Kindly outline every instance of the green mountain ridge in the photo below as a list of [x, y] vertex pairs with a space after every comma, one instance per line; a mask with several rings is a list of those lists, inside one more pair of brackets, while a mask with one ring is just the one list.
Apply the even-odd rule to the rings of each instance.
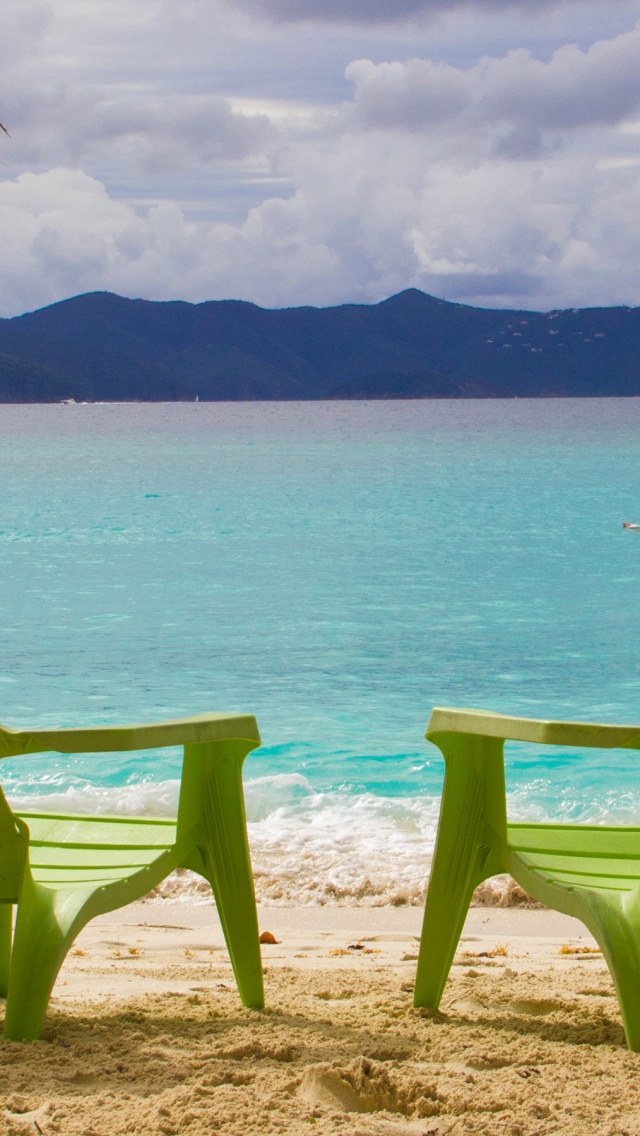
[[640, 395], [640, 308], [571, 309], [546, 313], [475, 308], [445, 301], [411, 288], [375, 305], [351, 304], [325, 308], [265, 309], [244, 301], [164, 302], [127, 299], [110, 293], [88, 293], [12, 319], [0, 320], [0, 402], [110, 401], [249, 400], [352, 398], [469, 398]]

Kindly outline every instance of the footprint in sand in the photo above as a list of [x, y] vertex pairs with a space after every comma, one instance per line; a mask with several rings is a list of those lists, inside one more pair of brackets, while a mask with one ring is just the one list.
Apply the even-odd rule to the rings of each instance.
[[51, 1106], [50, 1101], [33, 1110], [29, 1109], [27, 1103], [15, 1094], [9, 1101], [7, 1108], [4, 1113], [6, 1129], [10, 1136], [33, 1136], [37, 1133], [43, 1132], [49, 1123]]
[[447, 1013], [451, 1012], [463, 1014], [468, 1013], [477, 1013], [486, 1011], [487, 1007], [484, 1003], [474, 996], [459, 998], [455, 999], [443, 1008]]
[[[299, 1090], [301, 1098], [314, 1107], [325, 1107], [348, 1113], [390, 1113], [412, 1118], [434, 1116], [440, 1112], [442, 1099], [434, 1084], [420, 1083], [411, 1068], [404, 1068], [401, 1073], [391, 1072], [384, 1064], [361, 1057], [346, 1066], [319, 1064], [308, 1067], [304, 1072]], [[408, 1132], [405, 1118], [403, 1131]]]
[[562, 1002], [550, 999], [546, 1000], [537, 1000], [516, 1000], [509, 1003], [508, 1008], [511, 1012], [533, 1016], [543, 1016], [566, 1009]]
[[362, 1100], [350, 1083], [344, 1079], [339, 1070], [324, 1066], [312, 1066], [305, 1071], [300, 1088], [300, 1096], [311, 1105], [328, 1107], [333, 1109], [347, 1112], [364, 1113], [375, 1111], [375, 1103], [368, 1101]]

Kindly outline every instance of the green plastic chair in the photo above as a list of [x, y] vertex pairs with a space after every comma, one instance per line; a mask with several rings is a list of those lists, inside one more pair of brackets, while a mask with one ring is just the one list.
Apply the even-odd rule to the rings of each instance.
[[[178, 813], [176, 820], [12, 812], [0, 788], [0, 995], [7, 997], [4, 1037], [13, 1041], [39, 1038], [55, 978], [76, 935], [91, 918], [138, 900], [177, 867], [191, 868], [211, 883], [242, 1003], [253, 1008], [265, 1005], [256, 907], [247, 838], [241, 771], [245, 756], [261, 743], [254, 716], [209, 714], [186, 719], [155, 724], [87, 729], [16, 731], [0, 728], [0, 758], [45, 752], [88, 753], [138, 750], [183, 745], [184, 753]], [[12, 905], [18, 906], [12, 935]]]
[[598, 724], [522, 719], [477, 710], [434, 708], [425, 737], [443, 752], [446, 768], [438, 831], [425, 910], [414, 995], [414, 1006], [438, 1008], [475, 887], [494, 874], [509, 873], [531, 896], [552, 908], [580, 919], [590, 930], [602, 950], [617, 990], [628, 1047], [640, 1052], [640, 828], [567, 824], [507, 823], [503, 749], [505, 739], [571, 747], [640, 749], [640, 728]]

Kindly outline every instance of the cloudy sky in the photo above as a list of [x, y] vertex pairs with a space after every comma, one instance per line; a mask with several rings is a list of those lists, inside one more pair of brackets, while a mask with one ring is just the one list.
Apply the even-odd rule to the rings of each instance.
[[2, 0], [0, 15], [0, 118], [12, 135], [0, 135], [0, 315], [14, 315], [81, 292], [101, 289], [153, 299], [243, 298], [271, 307], [377, 301], [410, 286], [468, 304], [539, 309], [640, 302], [640, 0], [147, 0]]

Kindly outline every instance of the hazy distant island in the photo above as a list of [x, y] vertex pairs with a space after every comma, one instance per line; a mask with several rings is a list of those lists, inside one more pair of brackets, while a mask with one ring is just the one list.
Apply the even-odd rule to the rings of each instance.
[[103, 292], [82, 295], [18, 317], [0, 320], [0, 403], [46, 403], [64, 401], [174, 401], [557, 397], [640, 396], [640, 308], [621, 307], [573, 309], [544, 313], [514, 310], [481, 309], [448, 302], [411, 288], [375, 305], [348, 304], [325, 308], [304, 307], [270, 310], [242, 301], [212, 301], [199, 304], [134, 300]]

